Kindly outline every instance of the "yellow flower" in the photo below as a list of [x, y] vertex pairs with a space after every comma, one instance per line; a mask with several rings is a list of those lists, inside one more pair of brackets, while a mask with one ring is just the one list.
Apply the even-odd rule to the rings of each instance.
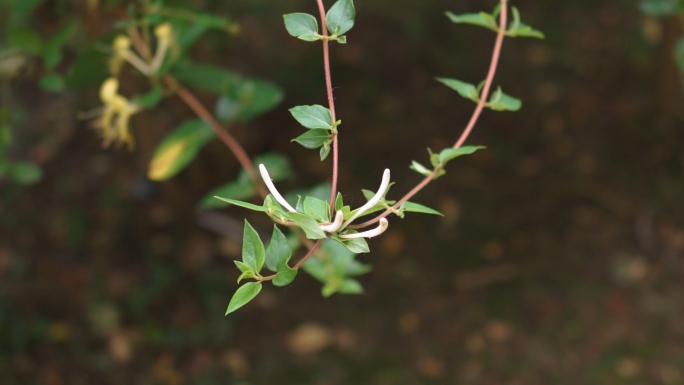
[[94, 125], [102, 131], [105, 146], [109, 146], [114, 140], [125, 144], [132, 148], [134, 145], [134, 140], [129, 130], [129, 121], [131, 116], [140, 111], [141, 107], [133, 103], [118, 93], [119, 83], [117, 79], [112, 77], [105, 80], [102, 84], [100, 90], [100, 98], [104, 104], [103, 112]]

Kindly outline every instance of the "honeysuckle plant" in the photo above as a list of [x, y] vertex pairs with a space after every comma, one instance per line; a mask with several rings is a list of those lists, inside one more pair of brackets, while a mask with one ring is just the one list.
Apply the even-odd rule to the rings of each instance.
[[[487, 28], [497, 32], [493, 56], [487, 78], [477, 85], [451, 78], [436, 79], [462, 96], [475, 102], [477, 106], [469, 124], [454, 146], [435, 152], [428, 150], [431, 168], [416, 161], [411, 162], [410, 168], [425, 177], [416, 187], [396, 201], [387, 200], [386, 196], [391, 185], [389, 168], [384, 170], [380, 185], [376, 192], [363, 190], [367, 202], [354, 210], [343, 202], [342, 194], [337, 190], [338, 146], [341, 122], [336, 116], [330, 73], [329, 42], [347, 43], [347, 33], [353, 28], [356, 11], [352, 0], [337, 0], [326, 13], [322, 0], [317, 0], [321, 26], [314, 15], [299, 12], [284, 15], [285, 28], [290, 35], [307, 42], [322, 41], [323, 47], [326, 86], [329, 106], [307, 105], [292, 107], [290, 111], [295, 120], [308, 131], [292, 140], [309, 149], [318, 149], [321, 161], [333, 154], [331, 194], [328, 200], [310, 196], [298, 196], [294, 206], [277, 190], [265, 166], [261, 163], [258, 170], [269, 192], [261, 206], [227, 197], [215, 196], [222, 201], [264, 213], [270, 217], [275, 224], [270, 244], [266, 248], [250, 224], [246, 221], [243, 239], [242, 261], [235, 261], [241, 273], [238, 283], [245, 279], [254, 279], [239, 288], [230, 302], [226, 314], [233, 312], [258, 295], [264, 281], [271, 280], [276, 287], [288, 284], [294, 280], [298, 268], [306, 266], [321, 245], [332, 242], [342, 246], [351, 254], [370, 252], [366, 239], [380, 236], [389, 226], [388, 215], [393, 214], [403, 218], [406, 211], [442, 215], [435, 210], [408, 200], [429, 183], [446, 173], [445, 168], [448, 162], [460, 156], [472, 154], [484, 146], [462, 146], [483, 109], [487, 108], [497, 111], [518, 111], [522, 101], [503, 92], [500, 87], [490, 93], [502, 43], [504, 37], [523, 37], [544, 38], [542, 33], [521, 22], [519, 10], [511, 7], [512, 20], [509, 24], [507, 0], [501, 0], [491, 13], [456, 15], [447, 11], [447, 17], [454, 23], [465, 23]], [[361, 292], [360, 284], [342, 271], [337, 274], [317, 277], [324, 282], [323, 295], [330, 295], [336, 292]], [[316, 242], [307, 245], [308, 251], [293, 267], [288, 266], [293, 250], [277, 225], [297, 229], [307, 240]], [[376, 213], [376, 217], [359, 223], [359, 218]], [[263, 266], [276, 274], [262, 276]], [[295, 250], [301, 244], [295, 243]]]
[[[292, 117], [306, 130], [292, 140], [305, 148], [318, 151], [321, 162], [332, 156], [330, 182], [312, 189], [282, 194], [275, 184], [291, 175], [292, 169], [287, 157], [273, 152], [250, 157], [238, 141], [225, 128], [236, 122], [245, 122], [275, 107], [282, 99], [282, 92], [270, 82], [258, 79], [247, 79], [224, 69], [194, 62], [189, 58], [190, 47], [206, 29], [220, 29], [230, 33], [237, 29], [233, 22], [211, 15], [194, 16], [170, 10], [160, 1], [146, 7], [123, 25], [123, 33], [111, 40], [109, 75], [102, 83], [100, 95], [106, 111], [100, 119], [106, 141], [117, 140], [132, 144], [128, 121], [131, 115], [156, 106], [163, 97], [178, 96], [198, 117], [182, 123], [161, 140], [151, 160], [148, 175], [153, 180], [161, 181], [173, 177], [193, 160], [205, 144], [215, 138], [221, 139], [243, 167], [236, 179], [213, 190], [199, 203], [202, 210], [214, 210], [233, 205], [266, 214], [274, 223], [270, 239], [266, 244], [250, 223], [245, 220], [241, 259], [234, 262], [240, 273], [238, 280], [239, 287], [230, 301], [225, 314], [233, 313], [257, 296], [267, 280], [277, 287], [293, 283], [301, 268], [323, 283], [322, 295], [362, 293], [363, 289], [356, 276], [367, 273], [371, 267], [355, 258], [358, 254], [370, 252], [368, 240], [381, 235], [388, 229], [391, 215], [402, 218], [408, 213], [443, 215], [432, 208], [409, 201], [429, 183], [445, 174], [447, 164], [456, 158], [482, 150], [483, 146], [463, 145], [485, 108], [497, 111], [518, 111], [522, 104], [520, 100], [503, 92], [500, 87], [492, 88], [504, 37], [543, 38], [543, 34], [522, 22], [517, 9], [500, 0], [493, 11], [458, 15], [447, 12], [448, 19], [457, 24], [470, 24], [496, 32], [492, 58], [485, 80], [477, 84], [451, 78], [440, 77], [436, 80], [477, 104], [469, 122], [453, 146], [437, 151], [428, 150], [429, 165], [413, 160], [409, 167], [423, 177], [416, 186], [398, 198], [388, 199], [392, 184], [390, 170], [379, 168], [380, 184], [375, 190], [361, 190], [367, 201], [356, 208], [346, 204], [338, 187], [339, 149], [338, 136], [347, 133], [336, 113], [331, 76], [330, 53], [331, 43], [345, 44], [355, 23], [356, 11], [353, 0], [337, 0], [327, 10], [322, 0], [315, 0], [319, 16], [299, 12], [283, 15], [285, 32], [301, 41], [322, 43], [327, 103], [295, 106], [289, 109]], [[118, 93], [118, 83], [127, 66], [149, 80], [150, 91], [128, 99]], [[213, 113], [198, 100], [186, 85], [218, 94]], [[262, 204], [252, 203], [259, 196]]]

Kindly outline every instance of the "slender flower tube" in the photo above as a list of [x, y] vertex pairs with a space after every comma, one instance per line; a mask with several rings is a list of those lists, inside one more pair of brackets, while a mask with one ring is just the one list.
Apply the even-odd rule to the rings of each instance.
[[114, 50], [114, 56], [110, 62], [110, 69], [116, 75], [119, 71], [124, 61], [127, 61], [145, 75], [150, 75], [150, 66], [146, 63], [132, 51], [130, 49], [131, 43], [129, 38], [125, 36], [118, 36], [114, 41], [112, 45]]
[[277, 190], [274, 185], [267, 170], [263, 164], [259, 164], [259, 168], [261, 176], [268, 189], [276, 200], [284, 207], [291, 212], [297, 212], [282, 196]]
[[151, 72], [158, 72], [163, 62], [169, 47], [171, 46], [172, 38], [173, 31], [169, 23], [163, 23], [155, 28], [154, 33], [158, 40], [157, 48], [153, 59], [151, 65]]
[[376, 194], [365, 204], [358, 209], [354, 215], [345, 222], [343, 224], [341, 227], [342, 230], [357, 218], [377, 204], [384, 196], [388, 189], [390, 181], [390, 170], [385, 168], [383, 175], [381, 184]]
[[319, 228], [324, 231], [329, 233], [333, 233], [339, 230], [341, 227], [344, 220], [344, 216], [342, 211], [337, 211], [333, 222], [329, 224], [323, 225], [324, 224], [319, 225]]
[[381, 218], [377, 227], [373, 229], [358, 233], [353, 234], [349, 234], [339, 235], [339, 237], [344, 239], [363, 238], [371, 238], [379, 235], [383, 233], [388, 227], [388, 222], [386, 218]]

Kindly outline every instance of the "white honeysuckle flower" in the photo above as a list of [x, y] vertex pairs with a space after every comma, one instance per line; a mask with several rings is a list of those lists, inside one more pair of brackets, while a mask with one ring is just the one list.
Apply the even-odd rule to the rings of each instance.
[[339, 235], [339, 237], [344, 239], [365, 238], [371, 238], [379, 235], [383, 233], [388, 227], [388, 222], [386, 218], [381, 218], [377, 227], [373, 229], [362, 232], [351, 234], [347, 234]]
[[340, 230], [345, 228], [352, 222], [357, 218], [367, 211], [373, 207], [383, 198], [387, 191], [389, 187], [390, 179], [390, 169], [385, 169], [382, 179], [381, 184], [378, 190], [374, 196], [365, 204], [357, 210], [353, 216], [343, 223]]
[[276, 200], [278, 202], [290, 212], [297, 212], [283, 197], [278, 191], [275, 187], [266, 168], [264, 164], [260, 164], [259, 168], [261, 176], [268, 189]]
[[344, 219], [344, 216], [342, 211], [337, 211], [333, 222], [329, 224], [322, 224], [318, 226], [324, 231], [330, 233], [334, 233], [338, 231], [341, 227], [343, 223]]
[[[375, 195], [365, 204], [358, 209], [347, 221], [344, 221], [344, 213], [340, 210], [337, 211], [333, 222], [319, 224], [319, 228], [325, 232], [330, 234], [339, 233], [357, 218], [380, 202], [384, 197], [389, 187], [390, 179], [390, 169], [385, 169], [381, 183], [379, 188]], [[276, 188], [264, 164], [259, 164], [259, 168], [260, 174], [269, 191], [274, 198], [279, 203], [290, 212], [296, 212], [296, 209], [291, 206], [283, 197]], [[381, 234], [388, 228], [388, 222], [386, 218], [381, 218], [377, 227], [373, 229], [357, 233], [339, 235], [339, 237], [344, 239], [365, 238], [371, 238]]]

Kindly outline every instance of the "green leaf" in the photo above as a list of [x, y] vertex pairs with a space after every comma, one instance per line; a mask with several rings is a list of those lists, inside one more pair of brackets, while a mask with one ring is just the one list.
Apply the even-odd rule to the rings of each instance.
[[163, 87], [159, 85], [153, 87], [149, 92], [139, 95], [132, 99], [132, 102], [144, 108], [149, 109], [153, 108], [161, 101], [163, 94]]
[[361, 284], [356, 280], [351, 278], [347, 278], [340, 285], [339, 289], [339, 293], [344, 294], [363, 294], [363, 288]]
[[190, 62], [185, 62], [176, 64], [172, 72], [174, 76], [182, 83], [199, 88], [221, 94], [229, 90], [234, 87], [238, 87], [242, 79], [240, 76], [233, 72], [222, 68], [210, 65]]
[[110, 76], [107, 64], [108, 56], [99, 48], [105, 46], [110, 46], [115, 34], [112, 34], [99, 40], [81, 52], [68, 73], [66, 82], [69, 88], [81, 88], [90, 87], [102, 83], [106, 78]]
[[246, 304], [253, 299], [259, 294], [262, 289], [262, 284], [259, 282], [249, 282], [240, 287], [233, 296], [229, 304], [225, 314], [226, 315], [235, 311]]
[[340, 36], [335, 40], [340, 44], [345, 44], [347, 43], [347, 39], [346, 36]]
[[256, 190], [251, 180], [238, 179], [237, 181], [228, 183], [212, 190], [200, 201], [200, 208], [206, 210], [226, 207], [230, 205], [230, 203], [223, 200], [223, 198], [216, 199], [214, 198], [220, 196], [235, 200], [242, 200], [250, 198], [256, 194]]
[[474, 85], [469, 83], [463, 82], [459, 80], [447, 78], [436, 78], [436, 80], [444, 84], [450, 88], [458, 92], [463, 98], [471, 100], [477, 102], [479, 101], [479, 97], [477, 89]]
[[327, 141], [323, 143], [323, 144], [320, 148], [319, 152], [320, 160], [322, 161], [326, 159], [329, 154], [331, 150], [330, 143], [331, 145], [331, 141]]
[[261, 270], [265, 261], [265, 248], [258, 234], [246, 219], [245, 221], [242, 249], [242, 259], [255, 273], [259, 273]]
[[424, 176], [429, 176], [432, 174], [432, 170], [429, 169], [424, 166], [420, 163], [414, 160], [413, 160], [409, 168], [419, 173]]
[[451, 12], [446, 12], [447, 17], [454, 23], [460, 24], [461, 23], [474, 25], [484, 27], [488, 29], [496, 31], [498, 28], [496, 23], [490, 14], [483, 12], [477, 13], [473, 13], [457, 15]]
[[304, 105], [300, 106], [297, 106], [289, 110], [293, 117], [303, 126], [310, 129], [328, 129], [332, 128], [333, 124], [331, 111], [326, 107], [319, 105]]
[[280, 287], [285, 286], [289, 284], [297, 277], [298, 269], [292, 269], [288, 267], [288, 268], [278, 271], [276, 276], [272, 281], [274, 285]]
[[40, 78], [39, 84], [42, 89], [46, 91], [55, 93], [62, 92], [66, 88], [66, 84], [65, 79], [61, 76], [57, 74], [46, 74]]
[[465, 155], [469, 155], [481, 149], [486, 148], [483, 146], [463, 146], [456, 149], [452, 148], [448, 148], [443, 150], [439, 153], [439, 163], [443, 164], [457, 157]]
[[266, 208], [262, 206], [258, 206], [250, 203], [232, 199], [219, 197], [220, 196], [217, 196], [213, 197], [228, 203], [255, 211], [262, 212], [266, 212], [267, 210]]
[[9, 173], [13, 180], [20, 184], [25, 185], [31, 185], [36, 183], [41, 180], [43, 174], [41, 169], [36, 165], [32, 163], [21, 161], [23, 162], [14, 162], [9, 164]]
[[175, 175], [188, 165], [196, 156], [200, 149], [210, 140], [215, 136], [214, 131], [205, 123], [199, 119], [194, 119], [185, 122], [178, 127], [165, 137], [157, 147], [150, 163], [148, 171], [148, 177], [153, 180], [158, 181], [169, 179]]
[[303, 199], [303, 212], [308, 215], [311, 216], [318, 221], [325, 222], [330, 221], [330, 207], [328, 202], [314, 197], [308, 196]]
[[318, 148], [322, 146], [327, 142], [331, 140], [332, 136], [328, 130], [320, 129], [312, 129], [292, 140], [300, 144], [304, 147], [308, 149], [314, 149]]
[[305, 41], [315, 41], [321, 38], [318, 34], [318, 24], [316, 18], [310, 14], [302, 13], [291, 13], [283, 16], [286, 29], [290, 35]]
[[73, 22], [58, 31], [46, 44], [43, 54], [44, 65], [48, 69], [53, 69], [62, 61], [62, 47], [71, 37], [77, 30], [79, 26], [78, 22]]
[[531, 27], [521, 23], [520, 28], [507, 32], [505, 36], [512, 37], [527, 37], [540, 39], [544, 39], [545, 35], [540, 31], [536, 30]]
[[486, 106], [497, 111], [517, 111], [521, 108], [522, 104], [521, 100], [511, 96], [503, 92], [500, 87], [492, 94], [489, 101]]
[[284, 214], [286, 217], [294, 222], [304, 231], [307, 238], [316, 240], [326, 238], [326, 235], [324, 231], [320, 229], [316, 220], [304, 214], [296, 212], [288, 212]]
[[239, 284], [242, 279], [248, 279], [255, 278], [256, 275], [252, 268], [247, 264], [241, 261], [234, 261], [234, 262], [242, 274], [238, 277], [237, 284], [238, 282]]
[[338, 191], [335, 201], [335, 211], [338, 211], [342, 209], [344, 205], [343, 201], [343, 197], [341, 193], [339, 192]]
[[282, 101], [284, 95], [281, 89], [271, 82], [258, 79], [241, 79], [235, 83], [233, 87], [228, 88], [217, 101], [215, 111], [218, 118], [223, 122], [240, 121], [245, 122], [253, 119], [263, 114], [272, 109]]
[[329, 32], [334, 35], [343, 35], [354, 26], [355, 12], [355, 8], [352, 0], [338, 0], [329, 10], [326, 15], [326, 22]]
[[[341, 238], [337, 235], [333, 235], [332, 238], [333, 239], [341, 244], [351, 252], [355, 254], [371, 252], [366, 240], [363, 238], [355, 238], [349, 239]], [[345, 234], [351, 234], [358, 233], [358, 231], [352, 229], [345, 231]]]
[[445, 216], [438, 211], [423, 205], [407, 201], [400, 206], [400, 210], [407, 212], [412, 212]]
[[266, 250], [265, 264], [269, 270], [276, 272], [280, 270], [279, 266], [287, 265], [287, 263], [291, 257], [291, 251], [287, 239], [281, 231], [274, 225], [274, 229], [272, 235], [271, 240]]

